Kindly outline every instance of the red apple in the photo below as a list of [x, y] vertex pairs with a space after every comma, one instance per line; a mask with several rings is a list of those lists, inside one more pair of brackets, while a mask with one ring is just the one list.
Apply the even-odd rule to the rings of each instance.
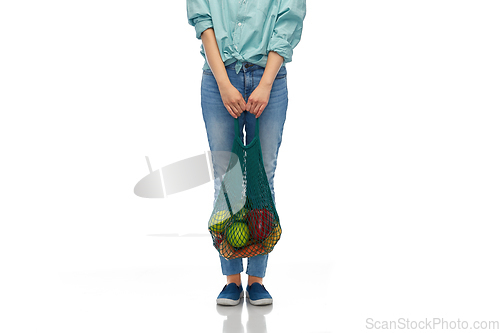
[[260, 241], [268, 237], [273, 228], [273, 223], [274, 217], [272, 213], [266, 209], [252, 209], [247, 215], [249, 228], [251, 237], [258, 241]]

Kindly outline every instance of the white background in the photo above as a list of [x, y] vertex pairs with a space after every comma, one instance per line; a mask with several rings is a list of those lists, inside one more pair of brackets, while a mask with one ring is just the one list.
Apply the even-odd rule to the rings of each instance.
[[[438, 318], [449, 320], [500, 320], [499, 254], [500, 122], [500, 6], [497, 1], [309, 1], [302, 38], [288, 68], [289, 105], [275, 179], [276, 198], [284, 235], [270, 257], [266, 284], [297, 295], [297, 309], [314, 306], [306, 303], [308, 283], [328, 289], [328, 300], [321, 310], [331, 327], [319, 326], [316, 331], [364, 331], [366, 319], [383, 320]], [[118, 306], [129, 301], [128, 287], [138, 289], [135, 297], [175, 283], [176, 288], [210, 289], [211, 304], [225, 281], [209, 237], [181, 238], [148, 236], [156, 234], [205, 232], [214, 194], [212, 183], [163, 199], [145, 199], [133, 195], [134, 185], [149, 172], [144, 156], [149, 156], [154, 169], [209, 150], [200, 104], [201, 67], [200, 42], [187, 22], [185, 1], [99, 1], [3, 1], [0, 7], [0, 94], [1, 184], [0, 278], [1, 332], [18, 332], [47, 328], [54, 332], [169, 331], [168, 316], [184, 313], [167, 297], [161, 311], [142, 303], [126, 311]], [[184, 268], [196, 278], [177, 274], [160, 276], [153, 287], [137, 287], [141, 277], [167, 267]], [[289, 312], [280, 312], [276, 295], [273, 313], [293, 328]], [[220, 332], [219, 318], [206, 320], [206, 327]], [[268, 332], [280, 331], [280, 325], [268, 323]], [[114, 288], [116, 296], [102, 296]]]

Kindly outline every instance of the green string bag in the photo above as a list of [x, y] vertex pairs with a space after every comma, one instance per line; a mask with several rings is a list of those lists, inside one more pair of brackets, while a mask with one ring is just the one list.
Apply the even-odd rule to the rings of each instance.
[[209, 221], [208, 226], [215, 247], [221, 255], [227, 259], [244, 258], [270, 253], [280, 238], [282, 231], [265, 170], [263, 162], [259, 133], [259, 117], [256, 121], [255, 138], [245, 147], [239, 136], [239, 126], [238, 119], [234, 119], [235, 136], [229, 160], [229, 165], [221, 180], [221, 190], [218, 195]]

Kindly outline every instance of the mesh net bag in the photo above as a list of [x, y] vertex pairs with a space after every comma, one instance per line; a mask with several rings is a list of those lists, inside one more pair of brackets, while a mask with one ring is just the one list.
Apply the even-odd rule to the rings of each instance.
[[227, 259], [244, 258], [270, 253], [280, 238], [282, 231], [265, 170], [262, 155], [259, 134], [259, 121], [257, 117], [256, 122], [255, 136], [251, 143], [245, 146], [239, 136], [239, 126], [238, 119], [235, 119], [235, 137], [227, 169], [221, 180], [221, 188], [215, 201], [214, 207], [209, 221], [208, 226], [215, 247], [221, 255]]

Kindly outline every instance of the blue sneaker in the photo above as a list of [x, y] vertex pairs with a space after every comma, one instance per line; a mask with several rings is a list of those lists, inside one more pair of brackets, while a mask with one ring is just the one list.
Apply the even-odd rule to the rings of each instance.
[[223, 290], [220, 293], [217, 299], [217, 304], [222, 305], [236, 305], [240, 303], [240, 299], [243, 297], [244, 293], [242, 286], [242, 285], [238, 286], [234, 283], [230, 283], [230, 284], [224, 286]]
[[246, 286], [247, 293], [247, 297], [249, 301], [252, 305], [267, 305], [272, 304], [273, 300], [270, 294], [269, 293], [262, 284], [255, 282], [250, 286]]

